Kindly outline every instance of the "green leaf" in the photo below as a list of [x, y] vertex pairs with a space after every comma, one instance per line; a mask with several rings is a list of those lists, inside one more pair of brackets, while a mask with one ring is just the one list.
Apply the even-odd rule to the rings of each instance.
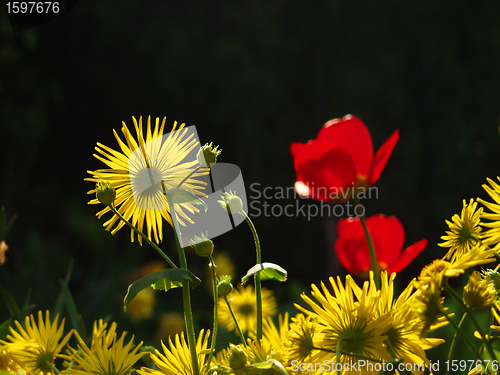
[[16, 219], [16, 215], [14, 215], [11, 219], [7, 225], [7, 223], [5, 207], [1, 206], [3, 207], [0, 207], [0, 241], [4, 240], [7, 234], [11, 228], [15, 219]]
[[68, 287], [65, 281], [61, 279], [60, 283], [62, 288], [63, 300], [67, 308], [69, 316], [69, 321], [70, 319], [72, 325], [75, 329], [80, 335], [82, 337], [86, 337], [86, 332], [85, 325], [81, 316], [78, 312], [74, 300]]
[[36, 305], [32, 305], [28, 306], [23, 310], [16, 316], [8, 319], [2, 323], [0, 325], [0, 340], [5, 340], [10, 332], [9, 328], [13, 323], [16, 320], [20, 322], [24, 319], [24, 318], [35, 306]]
[[19, 316], [21, 312], [17, 304], [13, 298], [4, 288], [0, 286], [0, 294], [6, 303], [11, 315], [11, 317], [15, 317]]
[[205, 202], [196, 195], [195, 194], [181, 188], [174, 188], [166, 191], [167, 198], [169, 202], [173, 202], [175, 204], [189, 203], [197, 205], [203, 205], [205, 212], [207, 211], [208, 207]]
[[[61, 290], [54, 306], [53, 310], [50, 312], [54, 314], [54, 316], [58, 314], [62, 315], [64, 306], [65, 306], [66, 302], [65, 292], [63, 288], [61, 288]], [[65, 283], [66, 287], [68, 287], [72, 271], [74, 260], [75, 259], [70, 259], [69, 265], [66, 274], [65, 279], [61, 281]]]
[[276, 280], [282, 282], [286, 281], [287, 277], [287, 271], [281, 267], [273, 263], [264, 262], [266, 263], [257, 264], [248, 270], [247, 274], [241, 279], [242, 284], [246, 283], [250, 277], [260, 272], [261, 280]]
[[138, 280], [129, 286], [127, 293], [124, 299], [124, 311], [126, 311], [126, 306], [142, 290], [150, 286], [156, 289], [167, 291], [172, 288], [181, 287], [183, 281], [188, 280], [193, 288], [201, 283], [201, 280], [193, 274], [187, 269], [176, 268], [174, 269], [168, 269], [159, 271], [149, 274]]
[[487, 368], [482, 368], [483, 372], [482, 373], [492, 374], [498, 372], [498, 366], [497, 358], [500, 358], [500, 338], [492, 339], [491, 345], [496, 358], [492, 359], [484, 345], [481, 348], [481, 358], [486, 361]]

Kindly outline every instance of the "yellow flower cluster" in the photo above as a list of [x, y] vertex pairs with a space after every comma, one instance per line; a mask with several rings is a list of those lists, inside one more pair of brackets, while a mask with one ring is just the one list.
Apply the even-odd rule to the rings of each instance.
[[[64, 360], [62, 373], [67, 374], [85, 375], [91, 373], [105, 375], [129, 375], [136, 362], [141, 358], [144, 353], [137, 353], [143, 343], [134, 346], [133, 338], [125, 345], [126, 331], [117, 340], [116, 323], [112, 323], [108, 330], [107, 325], [102, 320], [95, 322], [90, 347], [85, 342], [76, 331], [71, 330], [63, 337], [65, 323], [64, 318], [60, 324], [58, 315], [51, 322], [49, 310], [43, 318], [43, 313], [39, 310], [37, 322], [33, 315], [25, 318], [24, 328], [19, 322], [15, 321], [16, 330], [12, 327], [6, 341], [1, 341], [0, 352], [0, 370], [15, 375], [25, 374], [34, 375], [52, 375], [61, 374], [56, 366], [58, 361]], [[78, 349], [73, 348], [67, 344], [73, 334], [78, 341]], [[67, 354], [63, 354], [64, 348]]]
[[[449, 228], [440, 246], [450, 248], [442, 259], [438, 259], [423, 268], [419, 276], [409, 284], [399, 296], [395, 294], [394, 282], [396, 274], [388, 275], [385, 271], [381, 275], [381, 287], [377, 288], [373, 275], [360, 287], [349, 274], [345, 280], [330, 278], [328, 284], [312, 285], [311, 296], [303, 294], [302, 298], [308, 306], [295, 305], [301, 312], [290, 319], [288, 313], [280, 317], [279, 325], [275, 326], [270, 316], [272, 311], [269, 303], [264, 302], [265, 309], [269, 316], [265, 322], [263, 340], [258, 342], [251, 334], [246, 342], [218, 353], [211, 364], [215, 372], [239, 374], [252, 373], [264, 369], [270, 373], [317, 373], [333, 371], [343, 374], [378, 374], [388, 364], [392, 364], [394, 369], [399, 365], [413, 374], [423, 374], [434, 370], [425, 352], [445, 341], [441, 339], [427, 337], [428, 333], [448, 324], [454, 315], [445, 305], [445, 291], [457, 297], [468, 311], [492, 309], [492, 315], [500, 322], [499, 302], [500, 275], [497, 271], [472, 272], [460, 298], [449, 286], [448, 280], [465, 274], [467, 270], [486, 265], [497, 260], [500, 240], [500, 197], [500, 185], [488, 180], [493, 188], [484, 187], [498, 204], [493, 204], [480, 200], [463, 201], [463, 209], [460, 215], [454, 215], [451, 221], [447, 221]], [[240, 287], [231, 300], [237, 320], [244, 322], [242, 331], [252, 331], [255, 327], [248, 323], [248, 318], [254, 316], [253, 295], [244, 292]], [[220, 322], [230, 330], [235, 329], [229, 310], [219, 315]], [[484, 213], [478, 202], [493, 210], [494, 214]], [[490, 227], [490, 231], [482, 232], [481, 226]], [[492, 325], [491, 330], [500, 330], [500, 326]], [[485, 224], [483, 218], [492, 221]], [[480, 338], [485, 338], [479, 333], [475, 334]], [[219, 304], [221, 310], [225, 305]]]
[[2, 341], [0, 346], [1, 370], [14, 374], [20, 371], [28, 374], [41, 375], [54, 374], [54, 364], [57, 358], [61, 357], [61, 351], [69, 340], [73, 332], [72, 330], [63, 337], [64, 327], [64, 318], [59, 325], [58, 316], [55, 317], [54, 321], [50, 321], [50, 314], [47, 310], [44, 320], [43, 313], [38, 311], [38, 322], [33, 315], [25, 318], [24, 327], [17, 321], [14, 322], [17, 329], [10, 327], [11, 334], [7, 336], [7, 341]]
[[[479, 360], [496, 357], [490, 342], [500, 338], [494, 331], [500, 331], [500, 275], [496, 270], [472, 271], [461, 296], [448, 285], [448, 279], [466, 275], [467, 270], [492, 263], [500, 258], [500, 185], [489, 178], [483, 187], [495, 203], [477, 199], [464, 200], [461, 213], [453, 216], [439, 246], [448, 249], [443, 258], [434, 260], [397, 296], [395, 289], [395, 273], [370, 274], [369, 279], [359, 286], [349, 274], [345, 279], [330, 277], [327, 283], [312, 286], [310, 295], [301, 294], [306, 305], [295, 305], [300, 312], [290, 318], [288, 313], [281, 316], [277, 327], [271, 318], [277, 313], [277, 303], [270, 290], [260, 288], [260, 281], [256, 281], [257, 297], [253, 286], [234, 288], [230, 286], [216, 304], [216, 322], [230, 331], [238, 331], [241, 342], [214, 354], [214, 342], [209, 346], [210, 331], [201, 330], [195, 343], [192, 325], [188, 340], [183, 333], [168, 339], [168, 344], [150, 355], [154, 366], [138, 370], [139, 375], [197, 374], [315, 374], [326, 373], [349, 374], [410, 373], [420, 375], [434, 371], [426, 352], [445, 341], [441, 339], [427, 337], [428, 333], [450, 323], [460, 331], [445, 303], [446, 294], [454, 298], [465, 313], [460, 323], [468, 316], [476, 325], [476, 336], [484, 341], [481, 353], [469, 344]], [[157, 143], [164, 131], [165, 119], [160, 126], [158, 118], [153, 130], [149, 119], [144, 137], [142, 119], [134, 120], [137, 142], [124, 123], [122, 130], [124, 141], [115, 133], [121, 152], [98, 143], [96, 157], [110, 168], [87, 172], [92, 176], [86, 180], [99, 183], [97, 188], [88, 192], [98, 194], [89, 204], [103, 203], [107, 206], [98, 213], [99, 217], [111, 211], [115, 214], [103, 225], [114, 234], [127, 223], [141, 233], [148, 231], [142, 237], [160, 243], [163, 238], [163, 219], [172, 225], [172, 215], [176, 214], [181, 224], [192, 222], [190, 215], [197, 211], [190, 203], [179, 203], [170, 211], [163, 191], [153, 189], [136, 200], [131, 187], [146, 175], [154, 182], [160, 181], [172, 187], [182, 184], [192, 194], [202, 195], [203, 181], [196, 179], [209, 172], [221, 151], [209, 144], [201, 147], [196, 160], [185, 163], [184, 159], [199, 143], [182, 125], [177, 129], [175, 124], [169, 136]], [[54, 338], [50, 343], [37, 340], [34, 318], [26, 321], [26, 331], [18, 324], [19, 333], [13, 331], [10, 340], [0, 347], [0, 366], [10, 372], [22, 369], [34, 374], [53, 374], [53, 362], [58, 357], [63, 357], [76, 375], [91, 373], [102, 375], [128, 375], [141, 356], [138, 351], [142, 343], [134, 347], [132, 338], [126, 345], [124, 333], [117, 340], [116, 325], [111, 325], [109, 329], [101, 322], [95, 325], [90, 348], [76, 333], [78, 349], [69, 348], [69, 355], [59, 354], [71, 334], [62, 338], [62, 328], [57, 328], [57, 318], [51, 326], [47, 315], [45, 324], [39, 319], [39, 325]], [[488, 333], [482, 332], [472, 316], [472, 310], [488, 310], [499, 325], [488, 326]], [[242, 213], [240, 199], [231, 192], [224, 194], [220, 203], [227, 211]], [[211, 243], [209, 250], [202, 252], [213, 264]], [[257, 263], [261, 263], [257, 239]], [[450, 357], [456, 342], [456, 335], [450, 349]], [[136, 150], [140, 157], [130, 158]], [[262, 340], [261, 335], [262, 316], [264, 320]], [[34, 345], [28, 352], [23, 346]]]

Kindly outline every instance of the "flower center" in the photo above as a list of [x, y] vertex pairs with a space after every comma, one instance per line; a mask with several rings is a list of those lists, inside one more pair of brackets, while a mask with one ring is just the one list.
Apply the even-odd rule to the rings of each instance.
[[52, 353], [40, 353], [40, 354], [37, 358], [37, 368], [42, 372], [48, 373], [53, 372], [52, 364], [53, 360], [53, 356]]
[[255, 312], [254, 305], [249, 303], [244, 303], [238, 309], [240, 314], [244, 316], [250, 316], [254, 314], [255, 314]]
[[156, 167], [147, 168], [144, 164], [142, 166], [130, 169], [130, 178], [133, 195], [135, 203], [139, 208], [150, 210], [165, 210], [166, 208], [165, 202], [162, 197], [163, 195], [163, 191], [161, 182], [162, 180], [162, 175], [159, 169]]
[[341, 346], [342, 350], [344, 351], [356, 353], [363, 353], [363, 349], [365, 348], [365, 335], [359, 329], [355, 328], [349, 328], [344, 331], [340, 334]]
[[391, 327], [387, 332], [386, 334], [391, 345], [394, 349], [396, 349], [401, 348], [404, 342], [403, 336], [401, 330], [395, 327]]
[[475, 242], [475, 238], [473, 235], [473, 229], [469, 220], [465, 220], [462, 225], [462, 226], [459, 230], [457, 241], [460, 245], [462, 245], [467, 244], [470, 240], [473, 245]]

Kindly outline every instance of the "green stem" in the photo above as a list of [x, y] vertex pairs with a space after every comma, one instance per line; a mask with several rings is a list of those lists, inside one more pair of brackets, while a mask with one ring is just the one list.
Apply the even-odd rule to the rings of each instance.
[[[258, 341], [262, 340], [262, 327], [263, 323], [262, 310], [262, 294], [261, 279], [260, 272], [256, 273], [254, 278], [256, 298], [257, 327], [256, 337]], [[256, 229], [253, 223], [249, 217], [244, 211], [242, 214], [245, 218], [252, 232], [254, 238], [256, 250], [256, 260], [257, 264], [262, 264], [261, 255], [261, 250], [260, 243]]]
[[[458, 339], [459, 332], [456, 330], [453, 336], [452, 340], [448, 354], [447, 360], [450, 361], [454, 358], [453, 357], [455, 349]], [[461, 330], [463, 323], [464, 323], [467, 316], [467, 312], [464, 312], [457, 326], [457, 327]], [[445, 375], [449, 375], [449, 368], [448, 366]]]
[[[341, 349], [342, 339], [339, 339], [339, 340], [336, 347], [336, 361], [337, 363], [341, 363], [340, 359], [341, 355]], [[341, 369], [338, 368], [337, 371], [337, 375], [341, 375]]]
[[373, 272], [376, 287], [380, 290], [381, 286], [380, 271], [374, 246], [371, 235], [369, 231], [366, 223], [366, 219], [364, 215], [362, 215], [357, 217], [359, 217], [362, 224], [366, 239], [370, 255], [371, 264], [371, 268]]
[[455, 329], [464, 340], [476, 356], [478, 359], [482, 361], [480, 354], [470, 341], [468, 338], [452, 319], [443, 311], [441, 311], [441, 312]]
[[487, 320], [488, 324], [488, 334], [487, 332], [488, 337], [491, 337], [491, 330], [492, 314], [492, 308], [489, 308], [488, 311], [488, 316]]
[[178, 268], [164, 252], [154, 243], [146, 236], [134, 226], [120, 214], [116, 208], [112, 205], [109, 206], [112, 212], [116, 215], [123, 221], [133, 230], [146, 241], [149, 245], [153, 247], [172, 268]]
[[229, 310], [234, 322], [235, 322], [235, 326], [240, 337], [240, 339], [244, 346], [246, 347], [247, 345], [246, 341], [238, 323], [237, 319], [231, 307], [230, 302], [227, 298], [227, 296], [224, 296], [224, 298]]
[[480, 326], [477, 321], [472, 314], [471, 311], [465, 304], [455, 291], [449, 286], [447, 278], [444, 278], [442, 284], [444, 289], [459, 303], [462, 308], [464, 312], [466, 312], [469, 318], [472, 322], [480, 336], [487, 350], [489, 355], [491, 356], [492, 360], [496, 360], [496, 357], [492, 348], [491, 343], [485, 336]]
[[[186, 331], [193, 369], [193, 375], [198, 375], [200, 374], [198, 362], [198, 356], [196, 350], [196, 342], [192, 312], [189, 280], [185, 280], [182, 282], [183, 296], [183, 303]], [[167, 198], [167, 206], [171, 215], [174, 228], [174, 235], [179, 256], [180, 266], [181, 269], [187, 269], [187, 262], [184, 250], [180, 239], [178, 233], [180, 233], [179, 225], [175, 211], [174, 204], [170, 205]], [[166, 189], [163, 181], [162, 182], [163, 192], [166, 196]]]
[[207, 366], [210, 366], [213, 355], [215, 350], [215, 346], [218, 329], [218, 285], [217, 280], [214, 260], [212, 255], [209, 255], [210, 266], [212, 275], [213, 286], [214, 306], [214, 318], [212, 336], [211, 340], [210, 351], [207, 363]]
[[[397, 364], [404, 362], [404, 359], [402, 358], [398, 358], [398, 357], [392, 345], [389, 340], [386, 340], [386, 344], [392, 357], [392, 359], [390, 362], [390, 363]], [[399, 372], [403, 374], [408, 374], [409, 372], [410, 371], [404, 370], [400, 370], [398, 369]]]
[[201, 164], [200, 166], [199, 166], [186, 176], [177, 186], [177, 188], [180, 188], [182, 184], [198, 171], [198, 170], [202, 168]]
[[61, 375], [61, 373], [53, 364], [48, 361], [46, 361], [46, 365], [50, 366], [54, 371], [57, 375]]

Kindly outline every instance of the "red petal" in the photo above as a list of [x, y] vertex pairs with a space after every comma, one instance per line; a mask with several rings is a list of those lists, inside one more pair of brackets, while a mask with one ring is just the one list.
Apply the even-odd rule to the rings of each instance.
[[295, 159], [294, 164], [297, 176], [297, 180], [301, 181], [311, 189], [311, 198], [325, 200], [330, 200], [329, 195], [334, 194], [339, 196], [339, 190], [351, 187], [356, 180], [356, 173], [354, 163], [349, 154], [344, 150], [329, 142], [314, 140], [307, 143]]
[[293, 142], [290, 147], [290, 151], [294, 159], [295, 158], [302, 152], [302, 151], [306, 145], [307, 144], [297, 142]]
[[385, 269], [389, 267], [398, 260], [404, 244], [404, 228], [400, 221], [395, 216], [387, 216], [378, 214], [380, 215], [373, 215], [367, 219], [367, 226], [373, 240], [378, 263]]
[[399, 139], [399, 132], [397, 129], [384, 143], [379, 149], [376, 153], [371, 166], [371, 172], [370, 185], [374, 184], [378, 179], [384, 168], [395, 146]]
[[352, 115], [348, 115], [341, 119], [333, 119], [324, 124], [318, 135], [318, 139], [334, 142], [340, 147], [346, 150], [351, 156], [355, 163], [357, 175], [369, 176], [370, 170], [372, 166], [373, 154], [373, 148], [371, 136], [366, 126], [358, 117]]
[[353, 274], [360, 275], [369, 271], [371, 266], [369, 254], [366, 240], [364, 236], [364, 232], [359, 218], [351, 218], [347, 219], [340, 219], [337, 225], [338, 238], [335, 244], [335, 251], [340, 262], [345, 267], [347, 271]]
[[410, 262], [414, 260], [425, 248], [427, 245], [427, 241], [428, 240], [424, 239], [410, 246], [403, 251], [399, 259], [393, 264], [388, 268], [388, 273], [396, 272], [396, 273], [401, 271], [408, 266]]

